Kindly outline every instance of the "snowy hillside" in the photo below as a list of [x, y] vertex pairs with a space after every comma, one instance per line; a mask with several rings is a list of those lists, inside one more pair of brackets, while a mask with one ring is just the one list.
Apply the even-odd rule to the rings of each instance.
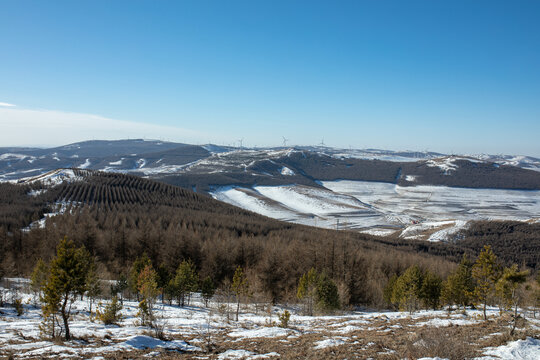
[[67, 168], [77, 168], [131, 174], [210, 194], [217, 199], [277, 219], [326, 228], [350, 229], [376, 235], [396, 234], [405, 239], [422, 239], [432, 241], [451, 240], [473, 220], [508, 220], [535, 221], [540, 218], [539, 202], [540, 176], [540, 168], [540, 160], [527, 156], [477, 155], [458, 156], [427, 152], [344, 149], [324, 147], [265, 148], [251, 149], [209, 145], [199, 146], [156, 141], [122, 140], [118, 141], [91, 141], [73, 144], [51, 149], [22, 149], [10, 148], [0, 155], [0, 181], [31, 183], [39, 181], [52, 185], [65, 181], [81, 180], [81, 175]]
[[470, 189], [435, 186], [411, 186], [407, 187], [386, 183], [351, 181], [321, 181], [322, 188], [295, 185], [283, 186], [255, 186], [251, 188], [235, 187], [224, 187], [216, 189], [212, 194], [216, 199], [277, 219], [319, 227], [355, 230], [375, 235], [385, 235], [396, 233], [407, 239], [422, 239], [432, 241], [450, 240], [472, 220], [511, 220], [526, 221], [540, 219], [540, 191], [499, 190], [495, 189]]
[[[233, 309], [235, 305], [225, 302], [223, 297], [216, 296], [206, 308], [197, 293], [189, 307], [157, 303], [158, 321], [164, 328], [163, 340], [158, 339], [151, 328], [137, 324], [137, 301], [125, 301], [121, 312], [124, 317], [118, 325], [105, 325], [90, 317], [88, 299], [76, 301], [70, 327], [75, 340], [54, 342], [42, 336], [39, 329], [41, 309], [35, 305], [33, 295], [26, 293], [28, 281], [24, 279], [9, 279], [11, 290], [0, 288], [7, 302], [16, 297], [23, 298], [24, 313], [18, 317], [14, 308], [6, 305], [0, 308], [0, 356], [24, 359], [35, 358], [85, 358], [100, 359], [114, 357], [121, 353], [123, 357], [141, 358], [183, 355], [187, 358], [206, 359], [290, 359], [299, 357], [325, 359], [360, 357], [394, 359], [445, 356], [485, 359], [529, 360], [537, 359], [540, 354], [540, 320], [533, 318], [530, 312], [523, 313], [526, 319], [519, 327], [516, 341], [508, 340], [509, 325], [503, 321], [494, 321], [499, 318], [499, 310], [491, 307], [488, 312], [491, 321], [483, 322], [477, 309], [450, 313], [444, 310], [432, 311], [419, 311], [411, 315], [405, 312], [348, 311], [326, 316], [303, 316], [297, 306], [270, 306], [266, 304], [243, 306], [238, 321], [227, 319], [227, 309]], [[287, 308], [292, 314], [286, 327], [279, 327], [279, 315]]]

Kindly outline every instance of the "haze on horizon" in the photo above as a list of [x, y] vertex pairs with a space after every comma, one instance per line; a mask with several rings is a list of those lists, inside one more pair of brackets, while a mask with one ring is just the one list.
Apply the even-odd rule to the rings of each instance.
[[189, 143], [235, 144], [242, 138], [244, 146], [280, 146], [284, 135], [291, 145], [318, 145], [322, 138], [327, 146], [459, 153], [521, 154], [540, 157], [540, 42], [539, 3], [535, 1], [459, 1], [445, 2], [421, 1], [347, 1], [338, 3], [327, 1], [286, 1], [256, 2], [248, 1], [208, 2], [96, 1], [88, 2], [56, 1], [52, 3], [23, 0], [4, 2], [0, 14], [0, 146], [50, 146], [95, 139], [150, 138]]

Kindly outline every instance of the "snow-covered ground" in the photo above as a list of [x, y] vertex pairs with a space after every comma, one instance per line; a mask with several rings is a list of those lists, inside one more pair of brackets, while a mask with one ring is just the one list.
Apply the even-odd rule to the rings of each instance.
[[[504, 337], [508, 332], [508, 325], [498, 321], [483, 322], [479, 311], [468, 310], [466, 314], [459, 312], [449, 313], [445, 311], [422, 311], [411, 314], [401, 312], [351, 311], [329, 316], [302, 316], [297, 306], [287, 307], [292, 314], [287, 328], [279, 327], [277, 315], [285, 308], [273, 306], [270, 312], [261, 310], [257, 313], [254, 306], [243, 307], [238, 321], [228, 320], [223, 310], [227, 305], [213, 300], [208, 308], [204, 307], [198, 295], [194, 296], [191, 305], [183, 308], [173, 305], [157, 305], [158, 322], [164, 326], [165, 340], [159, 340], [151, 329], [137, 324], [137, 302], [125, 300], [121, 324], [107, 326], [89, 318], [87, 300], [75, 302], [70, 328], [74, 339], [66, 342], [53, 342], [40, 334], [40, 308], [33, 305], [32, 295], [19, 291], [18, 295], [24, 300], [25, 313], [18, 317], [13, 308], [6, 306], [0, 308], [0, 357], [12, 355], [16, 358], [62, 357], [93, 358], [112, 356], [118, 352], [129, 353], [131, 358], [158, 357], [165, 352], [184, 353], [188, 358], [207, 359], [239, 359], [315, 357], [322, 358], [334, 358], [336, 354], [348, 354], [363, 358], [378, 358], [392, 353], [397, 358], [405, 358], [411, 347], [404, 347], [402, 343], [412, 339], [416, 341], [412, 346], [423, 343], [422, 333], [429, 333], [429, 328], [442, 336], [459, 328], [469, 334], [466, 343], [479, 359], [540, 359], [540, 319], [533, 319], [526, 313], [527, 322], [518, 329], [519, 340], [508, 342]], [[491, 319], [498, 318], [498, 309], [492, 308], [487, 311]], [[10, 300], [15, 292], [1, 289], [4, 293], [4, 299]], [[23, 279], [11, 279], [24, 288], [28, 282]], [[464, 339], [447, 339], [452, 342]], [[429, 356], [444, 356], [434, 353]]]
[[515, 220], [524, 221], [540, 218], [540, 191], [454, 188], [442, 186], [424, 186], [404, 187], [388, 183], [340, 180], [319, 182], [325, 188], [317, 188], [297, 185], [279, 186], [256, 186], [252, 188], [224, 187], [216, 189], [212, 194], [217, 199], [277, 219], [326, 228], [351, 229], [375, 235], [387, 235], [400, 230], [400, 237], [423, 239], [431, 241], [442, 241], [451, 239], [472, 220]]
[[41, 175], [32, 177], [24, 178], [17, 181], [20, 183], [24, 183], [31, 184], [36, 182], [40, 182], [47, 186], [55, 186], [60, 184], [65, 181], [67, 182], [80, 181], [84, 179], [84, 177], [76, 175], [74, 169], [58, 169], [56, 170], [50, 171]]

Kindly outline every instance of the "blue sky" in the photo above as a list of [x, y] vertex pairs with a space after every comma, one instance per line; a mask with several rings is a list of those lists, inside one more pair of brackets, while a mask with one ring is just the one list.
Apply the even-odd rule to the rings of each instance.
[[323, 137], [327, 146], [423, 150], [458, 153], [508, 153], [540, 156], [540, 2], [536, 1], [195, 1], [42, 1], [0, 0], [0, 126], [10, 131], [1, 131], [0, 145], [53, 145], [93, 138], [144, 137], [195, 143], [233, 144], [242, 137], [246, 146], [280, 145], [283, 135], [293, 144], [318, 144]]

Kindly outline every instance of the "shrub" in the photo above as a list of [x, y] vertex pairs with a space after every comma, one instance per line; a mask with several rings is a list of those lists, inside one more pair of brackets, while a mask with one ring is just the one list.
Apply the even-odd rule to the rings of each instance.
[[96, 311], [98, 319], [106, 325], [118, 324], [122, 319], [121, 311], [123, 307], [119, 302], [117, 296], [114, 296], [109, 304], [105, 308], [102, 313], [98, 310]]
[[22, 299], [18, 298], [14, 300], [14, 306], [16, 310], [17, 314], [17, 316], [20, 316], [24, 314], [24, 307], [22, 301]]
[[284, 328], [288, 328], [288, 325], [291, 313], [287, 310], [285, 310], [280, 314], [279, 314], [278, 318], [280, 322], [279, 327]]
[[340, 301], [339, 296], [338, 289], [334, 281], [330, 278], [324, 272], [320, 275], [317, 287], [317, 306], [320, 311], [325, 312], [329, 312], [340, 309]]

